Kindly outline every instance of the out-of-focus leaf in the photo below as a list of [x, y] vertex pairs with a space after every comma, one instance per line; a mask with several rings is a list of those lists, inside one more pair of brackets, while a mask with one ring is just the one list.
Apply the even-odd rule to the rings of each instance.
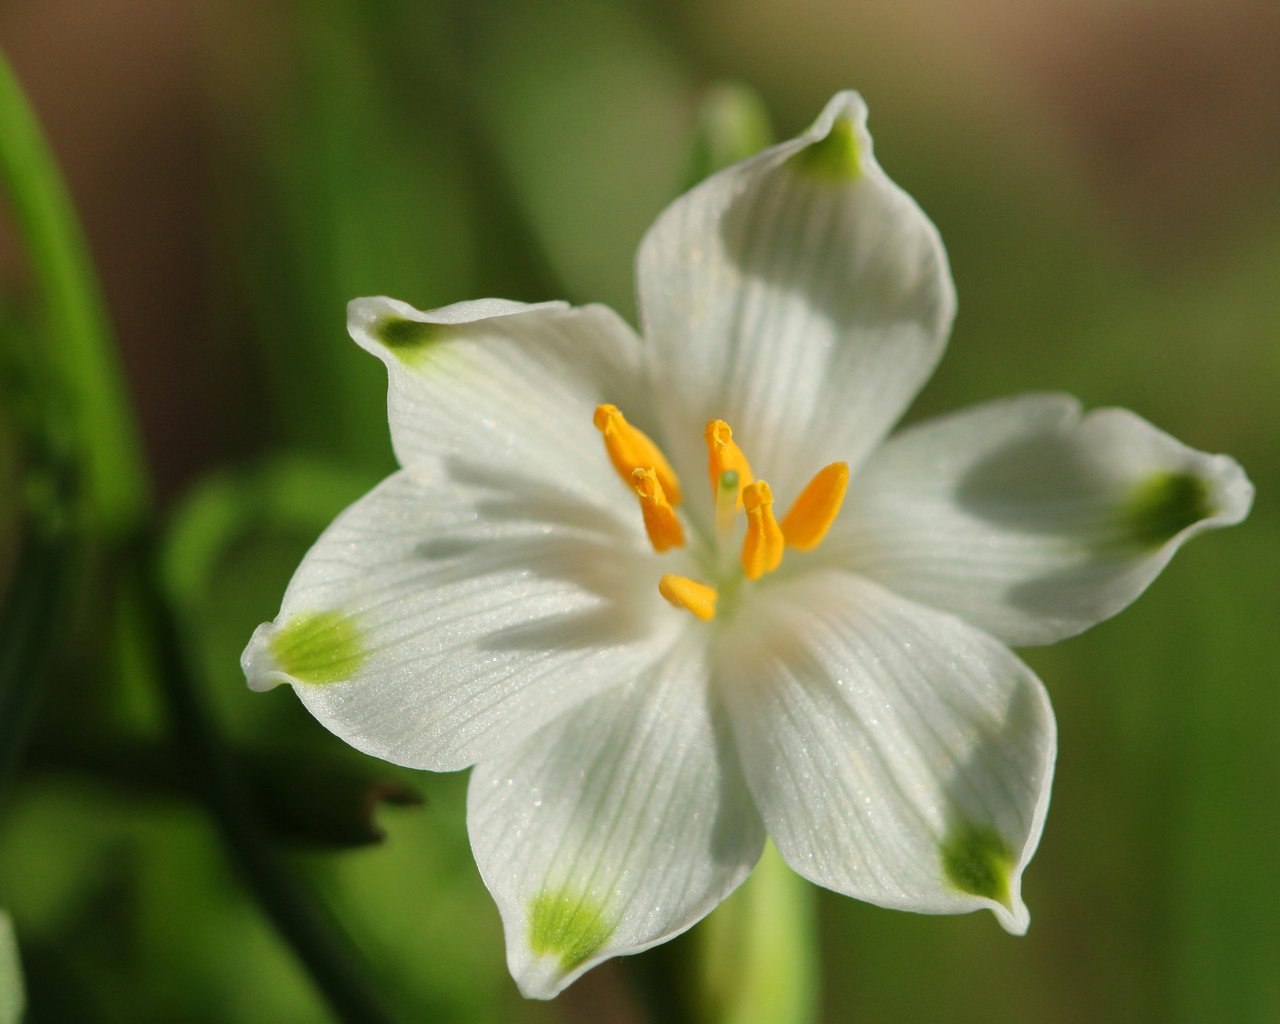
[[[140, 1021], [276, 1021], [303, 1024], [326, 1019], [324, 1007], [291, 954], [256, 907], [231, 882], [222, 852], [211, 842], [206, 818], [194, 810], [117, 795], [110, 788], [63, 779], [32, 780], [6, 816], [0, 835], [0, 895], [20, 924], [30, 1021], [135, 1024]], [[194, 992], [202, 993], [200, 1006], [191, 1000]]]
[[[414, 806], [422, 804], [422, 796], [398, 776], [398, 770], [335, 746], [311, 750], [258, 747], [231, 747], [227, 754], [236, 764], [256, 818], [264, 833], [282, 842], [303, 847], [337, 849], [380, 843], [384, 836], [375, 816], [381, 805]], [[27, 766], [29, 773], [92, 780], [137, 799], [189, 800], [200, 796], [166, 744], [148, 739], [102, 741], [94, 737], [58, 735], [33, 748]]]
[[0, 352], [0, 400], [10, 436], [14, 439], [17, 487], [11, 503], [16, 518], [10, 529], [16, 547], [0, 588], [0, 792], [22, 757], [27, 734], [37, 715], [47, 675], [71, 633], [74, 600], [85, 557], [85, 539], [79, 495], [80, 476], [75, 441], [56, 414], [63, 406], [44, 391], [58, 394], [55, 384], [46, 380], [44, 390], [35, 384], [40, 375], [37, 362], [16, 351]]
[[25, 1008], [25, 994], [16, 938], [9, 915], [0, 910], [0, 1024], [20, 1024]]
[[466, 776], [462, 773], [423, 777], [430, 803], [421, 813], [387, 815], [387, 841], [347, 856], [312, 858], [330, 881], [328, 888], [362, 946], [393, 972], [397, 985], [424, 1007], [417, 1020], [548, 1023], [558, 1019], [555, 1005], [522, 1000], [506, 970], [500, 918], [476, 870], [465, 833]]
[[476, 127], [489, 133], [520, 200], [560, 279], [567, 284], [568, 296], [537, 296], [609, 303], [626, 315], [633, 307], [633, 255], [642, 233], [680, 187], [684, 170], [689, 87], [675, 52], [667, 47], [638, 7], [628, 2], [514, 0], [500, 4], [478, 3], [461, 8], [469, 25], [464, 48], [481, 121]]
[[368, 474], [306, 456], [280, 456], [252, 471], [213, 475], [194, 488], [173, 514], [165, 540], [161, 565], [167, 588], [188, 613], [202, 610], [231, 549], [247, 535], [256, 532], [318, 535], [340, 509], [371, 488], [376, 479]]
[[690, 168], [687, 185], [691, 187], [713, 173], [748, 157], [772, 144], [775, 136], [764, 100], [746, 83], [726, 81], [713, 84], [704, 94], [697, 110]]
[[6, 192], [40, 293], [40, 311], [48, 331], [47, 344], [41, 346], [59, 389], [68, 395], [60, 413], [73, 424], [72, 436], [84, 471], [84, 484], [94, 525], [118, 535], [134, 526], [145, 508], [148, 486], [141, 449], [96, 277], [70, 200], [35, 117], [4, 55], [0, 52], [0, 186]]
[[385, 833], [374, 818], [380, 805], [419, 806], [423, 801], [418, 791], [390, 773], [376, 761], [350, 762], [345, 758], [328, 759], [308, 753], [272, 750], [252, 752], [246, 759], [246, 782], [264, 828], [288, 841], [327, 848], [346, 848], [371, 845], [384, 841]]
[[278, 745], [323, 738], [310, 716], [286, 694], [263, 696], [249, 692], [239, 668], [239, 657], [254, 627], [277, 614], [283, 590], [302, 555], [339, 511], [377, 483], [375, 475], [303, 456], [279, 456], [254, 469], [210, 477], [196, 486], [174, 512], [163, 545], [162, 572], [166, 589], [172, 594], [191, 645], [191, 656], [205, 683], [205, 698], [236, 742], [256, 737]]
[[[441, 103], [427, 95], [401, 96], [392, 80], [398, 49], [429, 65], [448, 58], [443, 39], [382, 33], [383, 6], [337, 0], [310, 8], [306, 17], [275, 25], [266, 47], [287, 45], [297, 57], [274, 95], [256, 98], [255, 118], [223, 126], [243, 150], [241, 173], [255, 187], [222, 198], [234, 224], [225, 241], [242, 279], [233, 283], [248, 300], [251, 327], [270, 375], [272, 409], [280, 433], [291, 447], [354, 460], [357, 464], [389, 470], [392, 462], [385, 417], [385, 372], [345, 336], [345, 305], [350, 299], [367, 294], [391, 294], [426, 308], [472, 296], [475, 262], [469, 213], [474, 203], [464, 162]], [[241, 54], [241, 60], [278, 61], [278, 52]], [[242, 73], [238, 63], [222, 72], [228, 77]]]
[[[1243, 526], [1218, 539], [1217, 551], [1197, 551], [1198, 560], [1168, 598], [1186, 631], [1178, 653], [1178, 665], [1192, 667], [1182, 691], [1162, 694], [1181, 720], [1179, 754], [1184, 766], [1178, 780], [1181, 812], [1169, 824], [1168, 919], [1174, 927], [1170, 951], [1170, 985], [1177, 998], [1171, 1019], [1186, 1024], [1207, 1020], [1266, 1022], [1280, 1020], [1280, 930], [1275, 911], [1280, 904], [1280, 876], [1275, 855], [1275, 822], [1280, 811], [1280, 761], [1274, 756], [1276, 735], [1280, 730], [1280, 706], [1275, 699], [1275, 622], [1280, 620], [1280, 601], [1274, 585], [1274, 567], [1280, 563], [1280, 523], [1274, 505], [1261, 504]], [[1275, 494], [1280, 484], [1280, 465], [1258, 466], [1259, 494]]]

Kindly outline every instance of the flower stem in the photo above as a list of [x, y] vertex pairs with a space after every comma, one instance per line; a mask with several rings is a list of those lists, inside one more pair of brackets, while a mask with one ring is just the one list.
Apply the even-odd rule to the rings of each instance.
[[42, 445], [33, 442], [35, 469], [30, 473], [44, 485], [36, 489], [29, 478], [16, 559], [6, 590], [0, 597], [0, 801], [4, 797], [24, 753], [28, 733], [38, 713], [45, 679], [69, 633], [84, 554], [83, 538], [73, 518], [74, 489], [73, 468], [49, 455]]
[[761, 860], [747, 882], [701, 925], [698, 936], [701, 942], [698, 969], [699, 1019], [707, 1024], [807, 1024], [816, 1019], [818, 1004], [818, 959], [815, 926], [815, 888], [788, 868], [771, 842], [767, 843]]

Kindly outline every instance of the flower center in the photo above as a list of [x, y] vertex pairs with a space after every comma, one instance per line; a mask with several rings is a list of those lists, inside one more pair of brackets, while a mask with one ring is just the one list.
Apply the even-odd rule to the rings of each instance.
[[[753, 582], [780, 567], [787, 547], [806, 552], [817, 547], [826, 536], [843, 502], [849, 478], [848, 464], [839, 461], [822, 468], [807, 484], [780, 522], [774, 516], [772, 490], [767, 482], [755, 478], [747, 458], [733, 439], [731, 427], [724, 420], [711, 420], [704, 431], [708, 450], [708, 473], [716, 507], [712, 563], [719, 565], [718, 551], [735, 535], [739, 511], [745, 514], [745, 531], [736, 565], [727, 576], [717, 571], [718, 586], [674, 574], [661, 576], [658, 591], [671, 605], [686, 610], [705, 622], [714, 618], [721, 588], [736, 590], [743, 577]], [[604, 440], [606, 451], [617, 473], [637, 496], [646, 531], [655, 551], [662, 553], [686, 545], [686, 534], [678, 508], [684, 496], [677, 476], [658, 446], [644, 433], [629, 423], [616, 406], [605, 404], [597, 407], [593, 419]]]

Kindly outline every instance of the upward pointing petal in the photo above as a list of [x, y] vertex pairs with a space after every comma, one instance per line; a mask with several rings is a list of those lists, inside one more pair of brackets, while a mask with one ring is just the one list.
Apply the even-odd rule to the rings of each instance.
[[943, 247], [929, 218], [879, 169], [866, 128], [866, 108], [857, 94], [841, 93], [803, 135], [715, 175], [672, 204], [644, 237], [638, 259], [640, 306], [646, 336], [651, 340], [651, 368], [669, 428], [667, 438], [680, 471], [688, 476], [698, 461], [696, 439], [703, 422], [714, 416], [732, 423], [758, 472], [767, 472], [780, 496], [798, 493], [813, 466], [847, 460], [852, 469], [891, 427], [932, 370], [942, 350], [954, 310], [954, 293]]

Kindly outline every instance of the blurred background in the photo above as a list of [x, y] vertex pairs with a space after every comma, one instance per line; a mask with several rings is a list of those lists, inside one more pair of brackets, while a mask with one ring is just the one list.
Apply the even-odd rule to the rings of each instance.
[[[34, 685], [41, 689], [0, 776], [0, 907], [13, 917], [34, 1021], [320, 1021], [330, 1011], [263, 905], [306, 899], [357, 956], [398, 1019], [454, 1022], [643, 1021], [654, 977], [677, 976], [695, 938], [593, 972], [554, 1004], [524, 1003], [506, 974], [499, 920], [470, 858], [464, 828], [465, 776], [424, 776], [361, 759], [314, 723], [287, 691], [250, 695], [237, 658], [254, 625], [274, 616], [292, 568], [332, 515], [392, 469], [382, 367], [346, 339], [344, 305], [351, 296], [389, 293], [423, 309], [477, 296], [606, 302], [633, 317], [632, 256], [645, 226], [700, 173], [699, 109], [714, 82], [738, 80], [756, 89], [780, 139], [805, 127], [833, 91], [852, 86], [867, 96], [880, 161], [937, 222], [950, 254], [961, 306], [950, 350], [912, 418], [1023, 390], [1069, 390], [1091, 405], [1125, 404], [1194, 447], [1236, 455], [1259, 487], [1249, 522], [1192, 543], [1133, 608], [1076, 640], [1024, 654], [1048, 685], [1059, 715], [1060, 757], [1052, 814], [1023, 888], [1034, 919], [1026, 939], [1007, 937], [987, 915], [938, 919], [891, 912], [821, 893], [822, 1020], [872, 1022], [1280, 1021], [1280, 706], [1277, 410], [1280, 374], [1280, 10], [1273, 0], [1052, 0], [795, 0], [330, 0], [322, 4], [253, 4], [236, 0], [3, 0], [0, 38], [67, 178], [102, 285], [163, 528], [157, 554], [193, 686], [177, 696], [156, 667], [138, 604], [111, 597], [131, 558], [90, 545]], [[8, 397], [0, 413], [0, 584], [20, 598], [54, 570], [22, 562], [37, 538], [28, 507], [41, 456], [29, 438], [43, 400], [43, 334], [31, 267], [10, 210], [0, 210], [0, 317]], [[219, 836], [245, 812], [255, 820], [255, 851], [226, 847]], [[229, 764], [240, 782], [238, 803], [218, 788]]]

